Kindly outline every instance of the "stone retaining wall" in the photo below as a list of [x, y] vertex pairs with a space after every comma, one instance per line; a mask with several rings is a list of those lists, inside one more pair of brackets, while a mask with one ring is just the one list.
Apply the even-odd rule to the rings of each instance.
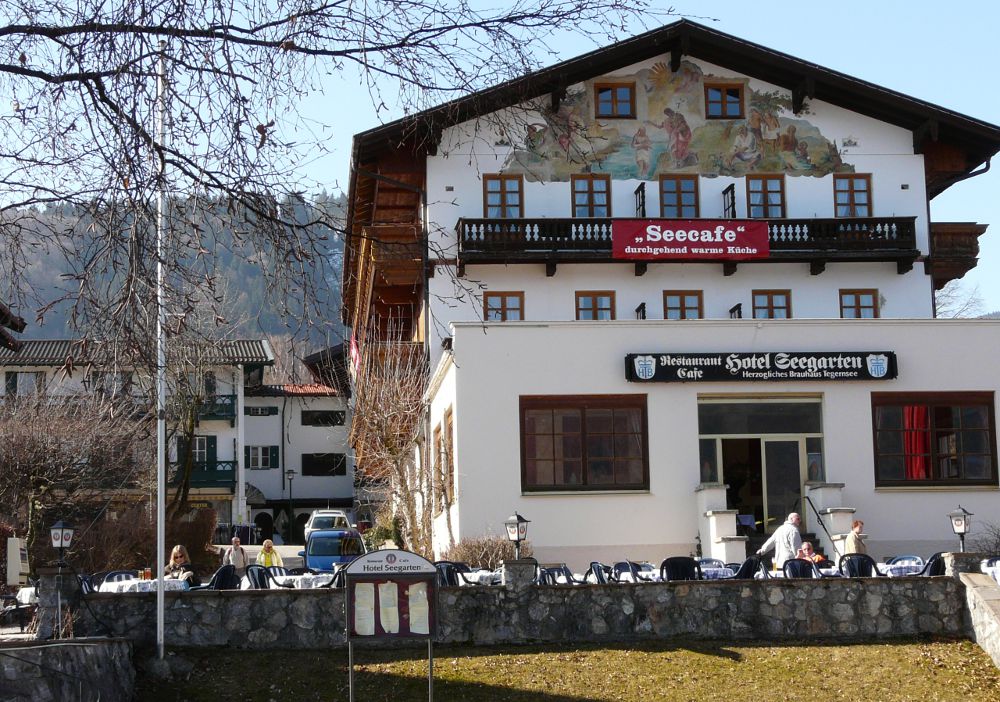
[[[449, 588], [439, 590], [438, 642], [483, 644], [654, 639], [677, 637], [732, 639], [835, 638], [858, 640], [926, 634], [967, 636], [965, 594], [959, 581], [951, 577], [744, 581], [715, 581], [573, 586], [540, 586], [531, 584], [509, 563], [506, 586]], [[326, 648], [345, 644], [344, 591], [323, 589], [166, 593], [166, 639], [171, 646], [230, 646], [259, 649]], [[129, 638], [139, 644], [151, 644], [155, 629], [155, 594], [92, 594], [89, 608], [113, 635]], [[76, 632], [102, 633], [87, 607], [78, 610]]]
[[995, 581], [988, 575], [972, 573], [965, 573], [960, 576], [965, 587], [966, 601], [966, 609], [969, 619], [968, 624], [971, 636], [986, 653], [990, 655], [996, 665], [1000, 668], [1000, 589]]
[[69, 700], [100, 700], [104, 702], [127, 702], [133, 698], [135, 671], [132, 665], [132, 643], [124, 640], [91, 640], [78, 638], [70, 640], [26, 644], [21, 642], [0, 645], [0, 701], [5, 702], [63, 702]]

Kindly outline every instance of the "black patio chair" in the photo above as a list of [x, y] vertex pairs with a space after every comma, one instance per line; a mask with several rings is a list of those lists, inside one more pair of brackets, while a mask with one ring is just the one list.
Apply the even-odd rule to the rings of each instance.
[[109, 572], [103, 577], [102, 582], [116, 582], [134, 579], [137, 577], [137, 571], [133, 570], [118, 570]]
[[939, 552], [934, 554], [926, 561], [922, 570], [918, 572], [905, 577], [928, 577], [941, 576], [945, 575], [946, 571], [944, 559], [942, 553]]
[[701, 568], [697, 561], [693, 558], [685, 556], [679, 557], [668, 557], [661, 562], [660, 571], [660, 577], [662, 581], [695, 580], [702, 580]]
[[806, 559], [796, 559], [787, 559], [783, 565], [783, 574], [786, 579], [812, 579], [820, 576], [814, 562]]
[[[749, 557], [741, 564], [735, 564], [734, 575], [722, 579], [753, 580], [757, 573], [763, 573], [763, 579], [769, 579], [766, 569], [763, 568], [762, 559], [758, 556], [754, 555]], [[733, 563], [728, 566], [732, 567]]]
[[702, 568], [723, 568], [728, 566], [720, 559], [707, 557], [704, 557], [696, 559]]
[[866, 554], [855, 553], [842, 556], [839, 562], [839, 570], [842, 575], [846, 577], [885, 577], [878, 570], [876, 561], [871, 557]]
[[273, 566], [267, 566], [269, 573], [273, 576], [283, 576], [290, 575], [289, 570], [282, 566], [271, 565]]
[[289, 589], [294, 589], [294, 585], [282, 583], [276, 581], [270, 571], [262, 565], [252, 564], [247, 567], [246, 573], [251, 585], [251, 589], [271, 589], [274, 587], [279, 587]]
[[86, 574], [77, 574], [77, 579], [81, 594], [85, 596], [91, 594], [96, 591], [96, 589], [93, 584], [92, 575]]
[[458, 587], [468, 583], [468, 581], [463, 574], [471, 572], [471, 568], [468, 564], [460, 562], [444, 561], [437, 561], [433, 563], [438, 573], [438, 585], [444, 587]]
[[611, 567], [596, 561], [590, 563], [590, 566], [588, 575], [592, 575], [596, 584], [609, 584], [610, 581]]
[[188, 589], [192, 591], [197, 590], [212, 590], [217, 591], [226, 590], [239, 589], [241, 580], [237, 577], [235, 567], [231, 564], [227, 564], [219, 567], [208, 582], [203, 585], [193, 586]]
[[989, 556], [985, 561], [985, 567], [994, 567], [998, 564], [1000, 564], [1000, 556]]
[[923, 566], [925, 561], [921, 557], [914, 555], [898, 555], [891, 558], [886, 562], [890, 565], [899, 564], [915, 564]]
[[316, 574], [316, 571], [312, 569], [304, 567], [297, 567], [293, 568], [287, 569], [287, 575], [295, 575]]
[[[586, 580], [581, 580], [577, 579], [565, 563], [560, 563], [556, 564], [544, 564], [540, 565], [543, 572], [547, 574], [546, 577], [551, 576], [554, 581], [552, 584], [564, 584], [577, 585], [584, 584]], [[558, 580], [561, 578], [565, 581], [563, 583]]]
[[629, 561], [621, 561], [615, 563], [612, 567], [610, 579], [615, 582], [630, 582], [634, 583], [640, 581], [637, 565]]

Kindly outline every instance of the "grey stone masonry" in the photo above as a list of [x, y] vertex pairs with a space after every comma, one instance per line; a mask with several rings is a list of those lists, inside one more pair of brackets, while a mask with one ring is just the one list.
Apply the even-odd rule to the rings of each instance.
[[[323, 648], [345, 644], [344, 589], [285, 589], [276, 590], [254, 590], [165, 592], [165, 639], [171, 646], [232, 646], [258, 649]], [[96, 594], [88, 597], [88, 606], [77, 609], [75, 629], [78, 633], [100, 634], [105, 633], [128, 638], [140, 645], [154, 645], [156, 629], [155, 593], [126, 593], [122, 594]]]
[[1000, 588], [990, 576], [977, 573], [964, 573], [959, 576], [965, 588], [969, 621], [970, 635], [986, 653], [990, 655], [996, 665], [1000, 668]]
[[23, 642], [0, 644], [0, 702], [62, 702], [70, 700], [100, 700], [108, 702], [127, 702], [133, 698], [135, 673], [132, 663], [132, 643], [124, 640], [91, 640], [78, 638], [42, 644], [37, 642], [26, 646]]
[[[532, 642], [590, 642], [688, 637], [722, 639], [834, 638], [859, 640], [927, 634], [966, 636], [964, 586], [955, 578], [889, 578], [745, 581], [710, 581], [574, 586], [542, 586], [532, 583], [534, 565], [515, 563], [505, 566], [504, 586], [441, 588], [438, 593], [438, 639], [442, 643], [502, 644]], [[259, 649], [326, 648], [345, 644], [344, 591], [340, 589], [282, 590], [166, 593], [166, 640], [170, 646], [230, 646]], [[87, 606], [77, 609], [76, 632], [111, 633], [150, 646], [155, 633], [155, 593], [91, 594]]]

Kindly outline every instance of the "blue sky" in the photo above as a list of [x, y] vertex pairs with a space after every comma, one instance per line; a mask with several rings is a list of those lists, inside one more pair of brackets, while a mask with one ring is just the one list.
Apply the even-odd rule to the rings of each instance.
[[[996, 88], [1000, 66], [996, 29], [1000, 22], [1000, 4], [962, 0], [952, 0], [943, 12], [941, 4], [924, 1], [870, 0], [863, 2], [844, 0], [835, 3], [771, 2], [735, 2], [729, 0], [709, 2], [681, 1], [674, 5], [675, 12], [722, 31], [993, 124], [1000, 124], [1000, 92]], [[331, 136], [328, 153], [304, 164], [304, 175], [329, 191], [346, 190], [352, 135], [403, 115], [392, 104], [378, 116], [358, 78], [348, 74], [325, 88], [325, 95], [310, 99], [303, 107], [316, 121], [316, 129]], [[980, 264], [962, 280], [967, 287], [978, 286], [986, 311], [1000, 310], [1000, 155], [987, 174], [957, 184], [931, 202], [932, 221], [973, 221], [992, 225], [980, 241]], [[555, 34], [551, 42], [563, 60], [597, 48], [583, 40]]]

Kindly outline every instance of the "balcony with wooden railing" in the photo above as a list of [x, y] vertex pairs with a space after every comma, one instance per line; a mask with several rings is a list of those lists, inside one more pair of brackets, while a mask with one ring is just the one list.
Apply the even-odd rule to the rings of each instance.
[[[190, 488], [227, 488], [231, 490], [235, 487], [237, 462], [233, 461], [196, 461], [192, 463], [190, 479]], [[183, 463], [171, 463], [170, 485], [178, 485], [182, 479]]]
[[[612, 261], [612, 218], [463, 219], [457, 223], [460, 263], [521, 262], [570, 263]], [[900, 273], [910, 269], [920, 253], [916, 245], [916, 217], [866, 217], [862, 218], [802, 219], [775, 219], [767, 221], [770, 245], [770, 257], [760, 260], [773, 262], [806, 261], [813, 264], [813, 273], [820, 272], [825, 262], [846, 261], [896, 261]]]

